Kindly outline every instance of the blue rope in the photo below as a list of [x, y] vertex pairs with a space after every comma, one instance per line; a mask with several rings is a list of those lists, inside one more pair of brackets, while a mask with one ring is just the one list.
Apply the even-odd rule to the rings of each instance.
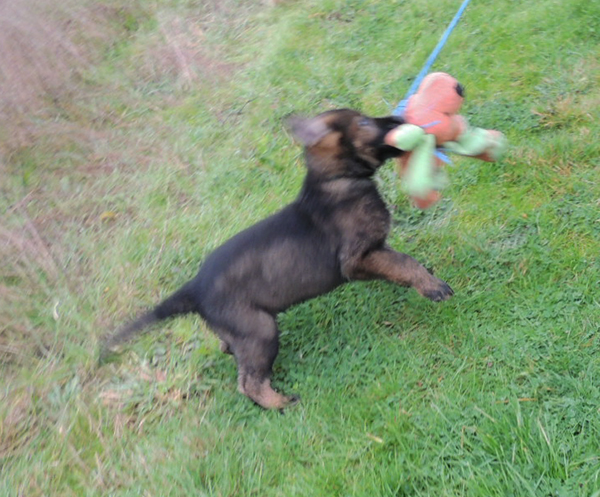
[[457, 24], [468, 5], [471, 0], [465, 0], [461, 6], [439, 41], [437, 45], [427, 60], [423, 68], [416, 78], [403, 100], [401, 101], [393, 112], [393, 115], [399, 116], [403, 114], [408, 98], [416, 92], [423, 79], [429, 72], [437, 57], [446, 43], [451, 33]]

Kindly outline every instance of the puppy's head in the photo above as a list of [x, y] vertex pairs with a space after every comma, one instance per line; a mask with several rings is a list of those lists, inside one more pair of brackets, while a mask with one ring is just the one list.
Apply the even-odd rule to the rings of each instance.
[[373, 118], [349, 109], [339, 109], [325, 112], [313, 118], [289, 117], [288, 125], [294, 137], [305, 146], [308, 170], [324, 177], [342, 176], [347, 177], [369, 177], [388, 159], [403, 154], [400, 150], [385, 144], [384, 139], [387, 133], [404, 122], [401, 118], [393, 116]]

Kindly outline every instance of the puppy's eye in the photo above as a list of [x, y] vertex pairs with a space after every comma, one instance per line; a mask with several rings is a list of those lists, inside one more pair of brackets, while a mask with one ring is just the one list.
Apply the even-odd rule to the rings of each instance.
[[359, 127], [365, 127], [370, 125], [371, 124], [371, 120], [370, 119], [366, 117], [362, 117], [359, 121], [358, 123]]

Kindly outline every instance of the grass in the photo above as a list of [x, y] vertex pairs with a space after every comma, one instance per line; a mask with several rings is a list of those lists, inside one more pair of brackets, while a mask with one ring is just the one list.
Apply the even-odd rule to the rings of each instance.
[[[289, 1], [270, 6], [243, 0], [125, 2], [72, 0], [59, 9], [44, 0], [29, 0], [22, 6], [0, 6], [0, 56], [1, 68], [0, 195], [0, 495], [403, 496], [600, 496], [600, 343], [598, 337], [600, 150], [598, 143], [600, 5], [598, 1], [472, 2], [434, 68], [455, 74], [468, 88], [463, 112], [474, 124], [505, 131], [512, 146], [507, 158], [494, 165], [457, 157], [443, 201], [426, 213], [412, 209], [401, 192], [392, 165], [383, 168], [377, 180], [395, 215], [391, 245], [416, 256], [454, 286], [454, 299], [437, 306], [411, 292], [382, 283], [354, 284], [292, 309], [280, 317], [282, 345], [273, 381], [282, 392], [300, 394], [303, 403], [283, 414], [262, 411], [236, 392], [234, 363], [219, 352], [217, 341], [201, 321], [191, 317], [172, 321], [133, 342], [116, 363], [97, 368], [97, 339], [187, 281], [208, 252], [234, 233], [273, 212], [295, 197], [304, 175], [299, 150], [282, 127], [282, 119], [291, 112], [314, 114], [333, 107], [348, 106], [383, 115], [397, 104], [458, 7], [458, 2], [353, 0]], [[41, 28], [54, 43], [48, 49]]]

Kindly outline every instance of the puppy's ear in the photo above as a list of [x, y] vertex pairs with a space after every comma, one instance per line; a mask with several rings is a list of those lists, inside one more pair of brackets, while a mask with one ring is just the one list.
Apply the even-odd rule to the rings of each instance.
[[331, 130], [323, 119], [318, 117], [312, 118], [306, 118], [294, 115], [286, 118], [286, 126], [297, 140], [308, 147], [315, 145], [328, 134]]

